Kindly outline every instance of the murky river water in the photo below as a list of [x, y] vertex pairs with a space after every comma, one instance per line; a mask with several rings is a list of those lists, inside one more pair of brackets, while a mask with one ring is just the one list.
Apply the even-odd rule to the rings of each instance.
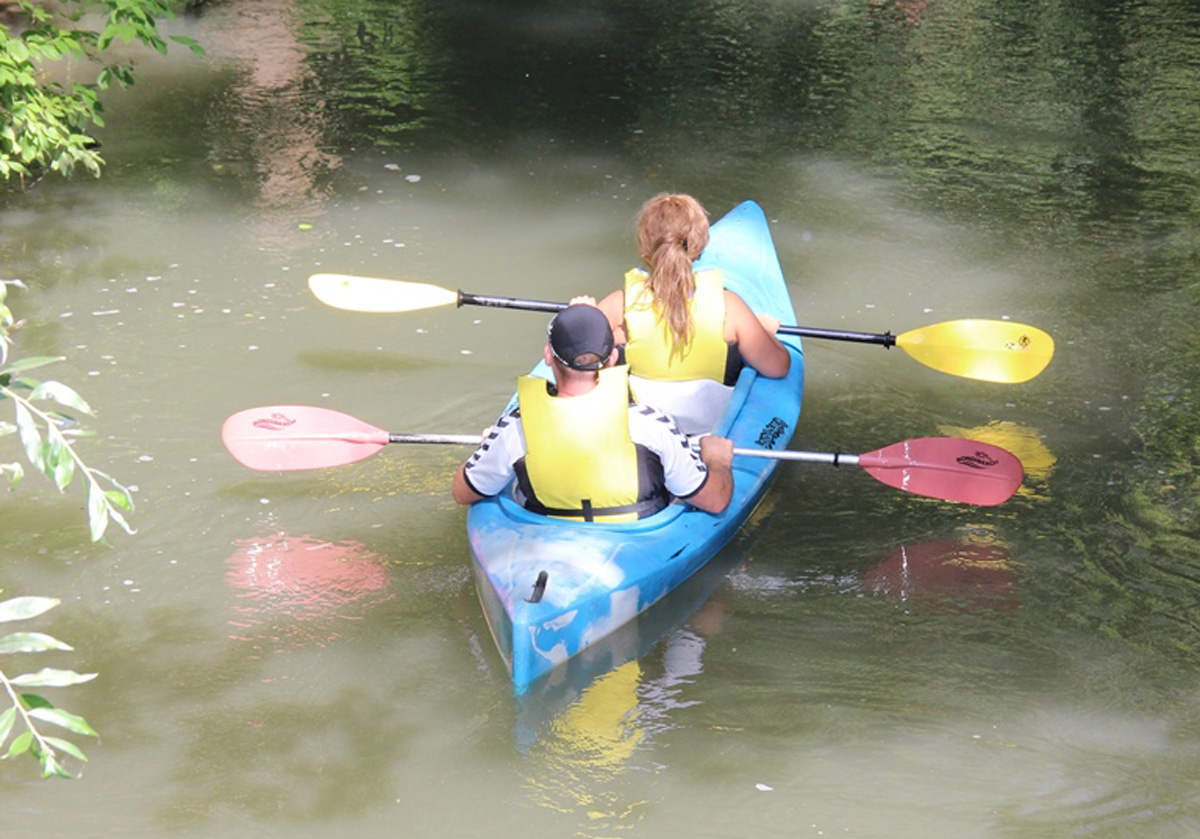
[[[204, 42], [210, 55], [143, 62], [144, 84], [108, 97], [104, 178], [44, 182], [0, 205], [0, 275], [29, 285], [13, 295], [20, 353], [66, 355], [50, 373], [80, 389], [98, 411], [84, 456], [136, 489], [135, 537], [116, 530], [90, 545], [78, 491], [59, 497], [35, 476], [0, 503], [0, 588], [64, 599], [41, 628], [75, 644], [57, 663], [101, 675], [56, 697], [102, 732], [78, 781], [41, 783], [25, 763], [2, 765], [3, 836], [241, 837], [260, 836], [1194, 836], [1200, 828], [1200, 694], [1195, 459], [1198, 90], [1200, 18], [1189, 3], [712, 3], [686, 14], [663, 3], [474, 4], [228, 0], [171, 26]], [[305, 283], [317, 271], [412, 279], [483, 293], [555, 300], [610, 289], [636, 257], [630, 230], [637, 205], [662, 188], [693, 192], [718, 216], [748, 197], [766, 209], [802, 325], [896, 332], [958, 317], [1014, 318], [1051, 332], [1058, 355], [1037, 380], [1007, 387], [940, 375], [896, 350], [807, 341], [807, 396], [794, 448], [865, 451], [914, 436], [969, 434], [1009, 447], [1026, 463], [1026, 484], [1007, 505], [982, 510], [917, 499], [851, 471], [787, 464], [749, 528], [695, 582], [606, 646], [611, 666], [574, 674], [566, 687], [515, 700], [475, 600], [462, 512], [448, 497], [461, 449], [399, 446], [344, 469], [281, 476], [244, 471], [220, 446], [221, 420], [249, 406], [296, 402], [332, 407], [393, 431], [475, 433], [492, 419], [543, 344], [544, 315], [464, 308], [399, 315], [350, 314], [317, 303]]]

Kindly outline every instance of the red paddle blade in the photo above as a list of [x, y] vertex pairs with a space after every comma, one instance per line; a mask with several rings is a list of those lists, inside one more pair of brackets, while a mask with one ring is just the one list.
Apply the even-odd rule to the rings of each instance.
[[985, 506], [1000, 504], [1013, 495], [1023, 479], [1023, 466], [1014, 455], [1001, 447], [963, 438], [939, 437], [910, 439], [860, 456], [859, 463], [869, 474], [884, 483], [907, 492], [945, 500]]
[[288, 405], [251, 408], [231, 415], [222, 425], [222, 441], [233, 457], [248, 468], [266, 471], [287, 471], [317, 469], [351, 463], [373, 455], [390, 442], [388, 433], [346, 414], [326, 408]]

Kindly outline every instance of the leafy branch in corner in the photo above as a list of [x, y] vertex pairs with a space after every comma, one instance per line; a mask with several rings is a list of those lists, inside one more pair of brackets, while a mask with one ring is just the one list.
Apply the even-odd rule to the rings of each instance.
[[[16, 433], [27, 460], [36, 470], [51, 480], [60, 492], [64, 492], [77, 474], [82, 475], [87, 487], [87, 510], [92, 542], [102, 538], [110, 522], [115, 522], [129, 534], [135, 533], [123, 515], [134, 508], [131, 491], [106, 473], [88, 466], [75, 449], [73, 441], [93, 433], [80, 427], [73, 417], [55, 409], [38, 407], [37, 402], [48, 401], [90, 416], [94, 414], [87, 402], [73, 389], [57, 381], [41, 381], [22, 375], [30, 370], [63, 360], [59, 357], [38, 356], [8, 362], [8, 356], [12, 341], [9, 331], [16, 326], [10, 309], [5, 304], [8, 286], [24, 287], [18, 280], [0, 280], [0, 402], [11, 401], [13, 405], [13, 422], [0, 419], [0, 438]], [[25, 473], [20, 462], [0, 462], [0, 477], [8, 475], [14, 490]]]
[[[20, 731], [13, 738], [1, 760], [29, 753], [41, 764], [43, 777], [72, 777], [59, 760], [62, 753], [84, 762], [88, 759], [76, 744], [61, 737], [46, 734], [37, 727], [38, 723], [46, 723], [79, 735], [99, 737], [84, 718], [56, 707], [42, 696], [19, 690], [30, 687], [66, 687], [95, 679], [95, 673], [81, 674], [72, 671], [46, 667], [37, 672], [10, 676], [0, 667], [0, 687], [11, 702], [10, 707], [0, 713], [0, 750], [15, 730]], [[69, 651], [73, 648], [51, 636], [36, 632], [14, 632], [0, 638], [0, 654], [31, 653], [59, 650]], [[0, 623], [32, 618], [42, 614], [61, 602], [52, 598], [25, 596], [0, 602]]]
[[[160, 53], [167, 53], [169, 39], [201, 55], [205, 51], [194, 40], [185, 36], [162, 37], [156, 21], [174, 17], [170, 4], [164, 0], [98, 0], [94, 2], [67, 0], [50, 5], [38, 0], [9, 0], [8, 6], [20, 16], [21, 27], [0, 26], [0, 128], [0, 178], [5, 179], [14, 174], [22, 179], [46, 168], [68, 176], [79, 165], [99, 177], [102, 161], [90, 126], [104, 126], [99, 92], [115, 82], [125, 88], [136, 81], [132, 61], [115, 59], [109, 48], [116, 40], [129, 44], [137, 42]], [[85, 59], [98, 68], [93, 80], [61, 82], [48, 78], [46, 65], [64, 60]], [[104, 14], [99, 31], [78, 26], [85, 10], [99, 10]]]

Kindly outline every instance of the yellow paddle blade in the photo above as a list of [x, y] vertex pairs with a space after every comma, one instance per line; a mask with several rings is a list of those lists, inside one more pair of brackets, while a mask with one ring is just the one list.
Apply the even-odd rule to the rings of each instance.
[[896, 337], [896, 344], [915, 359], [930, 367], [949, 374], [998, 383], [1020, 383], [1036, 377], [1050, 362], [1054, 351], [1053, 340], [1049, 334], [1035, 327], [1009, 321], [977, 319], [964, 319], [935, 324], [903, 333]]
[[458, 292], [424, 283], [336, 274], [316, 274], [309, 277], [309, 288], [321, 302], [336, 308], [360, 312], [391, 313], [414, 311], [457, 303]]

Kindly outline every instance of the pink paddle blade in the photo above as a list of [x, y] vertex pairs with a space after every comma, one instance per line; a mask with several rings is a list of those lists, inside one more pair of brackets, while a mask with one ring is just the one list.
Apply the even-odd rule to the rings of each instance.
[[1023, 468], [1019, 460], [1005, 449], [978, 441], [948, 437], [935, 437], [906, 440], [859, 456], [859, 465], [879, 481], [904, 491], [945, 500], [987, 506], [1000, 504], [1013, 495], [1022, 482]]
[[251, 408], [233, 414], [223, 422], [221, 435], [223, 443], [232, 456], [248, 468], [265, 471], [288, 471], [318, 469], [355, 462], [375, 454], [389, 442], [389, 433], [341, 412], [319, 407], [286, 405]]

